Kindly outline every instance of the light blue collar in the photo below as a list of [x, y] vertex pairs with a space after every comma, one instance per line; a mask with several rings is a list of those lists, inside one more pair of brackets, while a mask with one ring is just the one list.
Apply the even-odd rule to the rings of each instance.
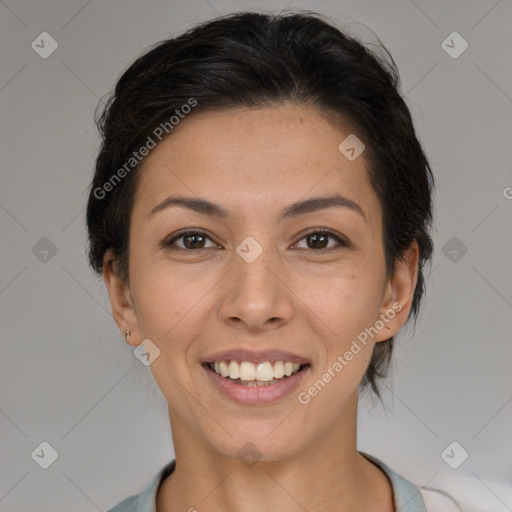
[[[417, 487], [410, 482], [393, 471], [384, 463], [378, 459], [370, 455], [363, 452], [358, 452], [364, 457], [375, 464], [385, 472], [389, 479], [392, 486], [396, 512], [427, 512], [423, 500]], [[160, 486], [163, 482], [175, 469], [176, 460], [174, 459], [163, 467], [152, 480], [148, 487], [140, 494], [127, 498], [111, 509], [107, 512], [156, 512], [156, 497]]]

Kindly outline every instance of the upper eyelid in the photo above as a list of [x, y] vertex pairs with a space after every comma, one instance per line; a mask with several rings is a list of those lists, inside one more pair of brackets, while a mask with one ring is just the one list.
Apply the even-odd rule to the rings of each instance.
[[[309, 231], [301, 235], [299, 239], [294, 244], [294, 245], [298, 243], [308, 236], [319, 233], [326, 234], [331, 237], [335, 239], [341, 246], [345, 246], [347, 247], [351, 246], [350, 241], [343, 235], [325, 228], [321, 229], [316, 228]], [[314, 248], [309, 250], [315, 250]]]
[[323, 227], [314, 227], [306, 229], [307, 231], [298, 235], [298, 239], [292, 244], [295, 245], [301, 241], [305, 238], [314, 234], [322, 233], [320, 234], [326, 234], [332, 238], [336, 239], [340, 245], [344, 245], [348, 246], [352, 244], [351, 243], [348, 238], [344, 235], [332, 229]]
[[193, 234], [200, 234], [204, 236], [210, 240], [210, 241], [219, 245], [208, 232], [199, 228], [193, 229], [188, 229], [166, 238], [162, 243], [162, 245], [169, 245], [178, 240], [182, 238], [186, 235]]
[[[327, 228], [312, 228], [301, 235], [299, 239], [292, 245], [294, 245], [298, 243], [308, 236], [319, 233], [323, 233], [328, 235], [335, 239], [338, 239], [337, 242], [343, 245], [348, 245], [351, 243], [344, 236], [338, 233]], [[177, 234], [164, 240], [163, 244], [164, 246], [171, 245], [175, 242], [180, 239], [186, 235], [191, 234], [200, 234], [204, 236], [214, 243], [220, 245], [219, 243], [215, 241], [213, 237], [206, 231], [200, 228], [190, 229], [190, 228], [185, 231], [180, 232]]]

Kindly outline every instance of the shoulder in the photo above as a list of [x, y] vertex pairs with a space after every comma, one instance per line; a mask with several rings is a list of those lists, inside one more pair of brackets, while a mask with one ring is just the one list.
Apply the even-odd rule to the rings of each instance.
[[446, 494], [438, 490], [428, 489], [424, 488], [420, 492], [426, 506], [427, 512], [461, 512], [461, 510], [455, 501]]
[[375, 457], [365, 453], [359, 452], [363, 456], [376, 465], [386, 474], [392, 486], [396, 512], [397, 511], [404, 512], [430, 512], [425, 508], [425, 504], [418, 488], [412, 483], [392, 470], [388, 465]]
[[176, 461], [174, 459], [159, 470], [157, 474], [152, 479], [148, 486], [139, 494], [133, 495], [120, 502], [112, 508], [107, 511], [110, 512], [156, 512], [156, 497], [159, 489], [162, 483], [174, 470]]
[[394, 471], [386, 464], [377, 458], [362, 452], [359, 453], [378, 466], [386, 473], [391, 483], [397, 511], [404, 512], [461, 512], [461, 510], [453, 499], [441, 491], [425, 488], [420, 489], [411, 482]]
[[112, 508], [107, 511], [109, 512], [137, 512], [137, 502], [139, 495], [135, 495], [125, 499]]

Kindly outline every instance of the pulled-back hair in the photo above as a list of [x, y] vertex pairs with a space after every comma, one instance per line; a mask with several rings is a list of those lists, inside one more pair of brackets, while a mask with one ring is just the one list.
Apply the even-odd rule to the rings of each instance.
[[[370, 181], [379, 199], [383, 215], [383, 245], [388, 278], [394, 274], [395, 265], [414, 239], [419, 247], [418, 277], [410, 314], [416, 319], [425, 285], [424, 268], [433, 255], [431, 238], [433, 174], [414, 129], [409, 110], [399, 92], [400, 83], [399, 74], [393, 59], [383, 45], [379, 55], [315, 13], [269, 14], [243, 12], [223, 16], [196, 26], [178, 37], [162, 41], [151, 47], [124, 72], [96, 120], [102, 139], [89, 196], [86, 218], [89, 236], [88, 256], [92, 268], [101, 276], [105, 251], [112, 249], [114, 256], [111, 263], [124, 281], [129, 282], [129, 235], [130, 219], [141, 161], [137, 159], [149, 140], [157, 143], [172, 135], [173, 123], [180, 122], [184, 112], [192, 116], [207, 110], [221, 110], [239, 107], [262, 108], [288, 103], [313, 106], [327, 118], [338, 120], [364, 141]], [[376, 377], [386, 377], [393, 345], [393, 337], [375, 345], [370, 363], [361, 384], [364, 388], [367, 384], [380, 397]]]

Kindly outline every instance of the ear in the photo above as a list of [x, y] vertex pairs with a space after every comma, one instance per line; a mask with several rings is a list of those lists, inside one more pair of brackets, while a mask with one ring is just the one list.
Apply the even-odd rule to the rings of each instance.
[[411, 308], [418, 277], [419, 253], [419, 248], [416, 240], [415, 239], [404, 253], [402, 260], [397, 260], [394, 275], [387, 282], [379, 318], [384, 324], [384, 328], [380, 330], [374, 339], [377, 342], [386, 340], [394, 336], [407, 321]]
[[140, 339], [137, 316], [135, 311], [133, 298], [128, 284], [123, 281], [118, 275], [114, 267], [113, 261], [114, 257], [113, 253], [110, 249], [105, 252], [103, 260], [103, 277], [109, 294], [113, 315], [117, 325], [126, 341], [125, 332], [130, 329], [130, 335], [126, 343], [132, 346], [138, 346], [140, 343]]

